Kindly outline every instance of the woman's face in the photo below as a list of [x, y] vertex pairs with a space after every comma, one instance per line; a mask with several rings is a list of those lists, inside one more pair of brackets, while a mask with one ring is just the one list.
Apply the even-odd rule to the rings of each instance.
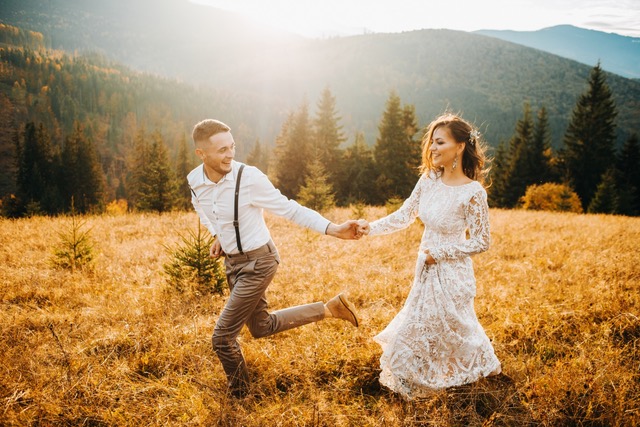
[[443, 167], [448, 169], [452, 165], [456, 155], [460, 156], [465, 146], [455, 141], [448, 128], [441, 126], [433, 131], [432, 142], [429, 149], [430, 149], [432, 163], [434, 167], [439, 168]]

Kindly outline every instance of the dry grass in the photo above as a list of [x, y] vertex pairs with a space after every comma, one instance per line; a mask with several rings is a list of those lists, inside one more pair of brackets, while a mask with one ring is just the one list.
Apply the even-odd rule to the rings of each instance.
[[[184, 297], [168, 289], [161, 269], [168, 257], [163, 245], [174, 243], [185, 229], [197, 227], [196, 214], [106, 216], [86, 218], [98, 255], [93, 270], [72, 273], [51, 268], [48, 260], [57, 242], [56, 230], [67, 228], [68, 218], [41, 218], [0, 221], [0, 425], [63, 426], [422, 426], [640, 426], [640, 265], [640, 218], [497, 210], [491, 212], [493, 243], [491, 250], [474, 258], [478, 283], [477, 312], [501, 360], [506, 375], [438, 393], [431, 398], [408, 404], [378, 385], [380, 348], [371, 340], [399, 310], [409, 290], [421, 228], [419, 224], [392, 235], [348, 243], [306, 231], [276, 217], [267, 218], [284, 261], [268, 295], [273, 309], [329, 298], [346, 289], [359, 310], [362, 325], [358, 330], [341, 321], [329, 320], [256, 341], [243, 331], [243, 348], [253, 376], [253, 397], [238, 402], [225, 396], [225, 377], [209, 343], [216, 317], [224, 303], [224, 297]], [[337, 222], [351, 216], [344, 208], [327, 215]], [[368, 220], [384, 215], [382, 209], [367, 208]]]

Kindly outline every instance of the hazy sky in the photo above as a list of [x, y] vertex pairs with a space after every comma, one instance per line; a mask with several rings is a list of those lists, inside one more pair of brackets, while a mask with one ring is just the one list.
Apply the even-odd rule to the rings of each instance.
[[445, 28], [454, 30], [471, 31], [483, 29], [508, 29], [522, 31], [529, 31], [562, 24], [569, 24], [579, 27], [635, 37], [640, 37], [640, 0], [338, 0], [191, 0], [244, 14], [259, 22], [310, 37], [361, 34], [365, 32], [399, 32], [408, 30]]

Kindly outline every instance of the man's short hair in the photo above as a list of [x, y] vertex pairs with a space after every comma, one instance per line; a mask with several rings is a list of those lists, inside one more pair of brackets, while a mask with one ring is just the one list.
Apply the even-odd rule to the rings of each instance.
[[205, 119], [196, 124], [193, 129], [192, 133], [192, 137], [195, 145], [197, 146], [199, 142], [208, 140], [212, 136], [219, 133], [228, 132], [231, 130], [229, 126], [222, 122], [217, 120], [211, 119]]

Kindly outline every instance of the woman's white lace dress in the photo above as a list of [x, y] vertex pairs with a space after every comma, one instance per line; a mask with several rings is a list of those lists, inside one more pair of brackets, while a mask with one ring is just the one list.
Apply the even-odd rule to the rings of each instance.
[[[500, 363], [487, 336], [478, 321], [474, 308], [476, 286], [471, 255], [487, 250], [490, 242], [487, 198], [485, 189], [476, 181], [460, 186], [446, 186], [435, 172], [421, 176], [411, 195], [396, 212], [371, 223], [370, 235], [386, 234], [408, 227], [418, 216], [425, 226], [418, 254], [413, 285], [403, 307], [386, 328], [373, 339], [382, 346], [380, 382], [409, 400], [427, 395], [434, 390], [473, 382], [500, 369]], [[428, 249], [437, 262], [433, 265], [427, 265], [425, 252]]]

